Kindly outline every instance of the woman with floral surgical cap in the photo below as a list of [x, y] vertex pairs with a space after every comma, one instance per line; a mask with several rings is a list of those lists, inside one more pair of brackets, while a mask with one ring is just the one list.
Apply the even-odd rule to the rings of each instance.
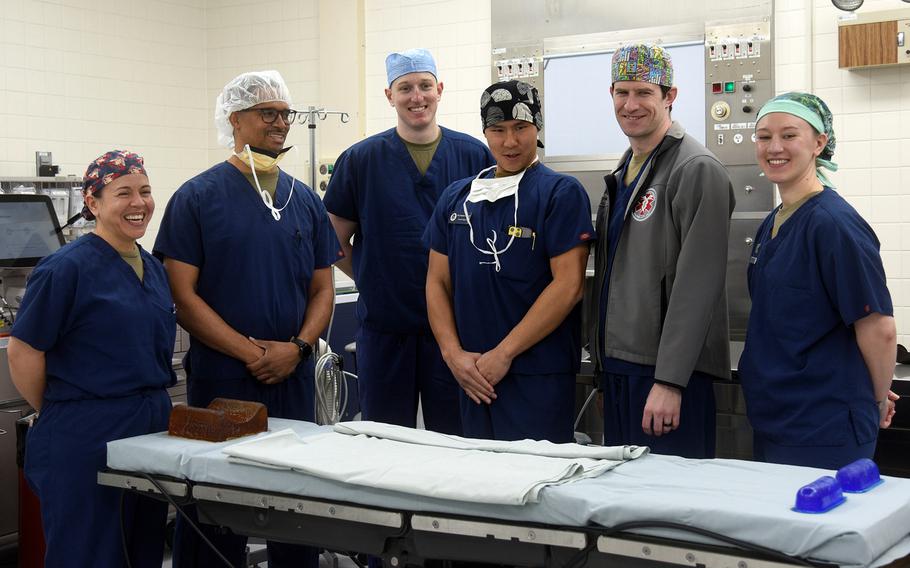
[[762, 461], [836, 469], [861, 458], [873, 457], [879, 428], [889, 427], [898, 397], [889, 391], [896, 359], [896, 335], [892, 304], [875, 234], [857, 212], [836, 191], [820, 168], [837, 171], [832, 161], [835, 144], [831, 113], [821, 98], [805, 93], [787, 93], [770, 100], [759, 111], [756, 129], [756, 161], [768, 179], [777, 185], [782, 203], [759, 226], [747, 274], [752, 304], [744, 352], [738, 365], [749, 419], [754, 431], [754, 457]]
[[[125, 566], [124, 549], [128, 549], [131, 566], [162, 566], [166, 504], [97, 484], [96, 473], [106, 465], [106, 442], [166, 429], [171, 406], [166, 388], [176, 382], [171, 363], [176, 327], [175, 311], [163, 266], [138, 245], [154, 211], [154, 201], [142, 157], [127, 151], [110, 151], [89, 164], [83, 181], [84, 217], [96, 220], [95, 230], [43, 259], [32, 273], [12, 331], [8, 352], [12, 380], [22, 395], [41, 414], [27, 437], [26, 479], [39, 497], [47, 546], [45, 566]], [[125, 540], [121, 543], [121, 517]]]

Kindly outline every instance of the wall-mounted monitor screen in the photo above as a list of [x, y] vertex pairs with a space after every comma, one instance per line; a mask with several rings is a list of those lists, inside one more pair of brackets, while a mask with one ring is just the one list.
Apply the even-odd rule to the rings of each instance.
[[0, 267], [33, 267], [44, 257], [57, 250], [65, 244], [51, 200], [47, 195], [22, 195], [0, 194]]
[[[622, 154], [629, 145], [616, 120], [610, 93], [612, 52], [551, 58], [546, 61], [543, 92], [546, 156], [580, 156]], [[682, 124], [688, 133], [705, 144], [705, 48], [703, 42], [682, 45], [665, 46], [674, 64], [674, 81], [678, 89], [678, 96], [673, 105], [671, 117]]]

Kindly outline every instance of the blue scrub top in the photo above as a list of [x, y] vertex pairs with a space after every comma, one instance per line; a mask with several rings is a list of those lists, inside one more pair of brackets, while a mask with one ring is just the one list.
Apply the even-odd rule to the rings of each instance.
[[162, 389], [176, 383], [176, 377], [172, 369], [172, 358], [176, 329], [175, 310], [165, 272], [160, 262], [140, 248], [144, 271], [142, 281], [111, 245], [93, 233], [82, 237], [43, 259], [31, 274], [25, 294], [12, 330], [14, 337], [45, 353], [47, 383], [44, 398], [47, 402], [125, 397], [152, 389]]
[[[228, 162], [222, 162], [184, 183], [172, 197], [166, 208], [154, 249], [156, 256], [170, 258], [198, 267], [197, 293], [228, 325], [243, 335], [265, 340], [286, 341], [300, 333], [307, 307], [310, 283], [314, 270], [329, 267], [343, 255], [322, 202], [310, 188], [298, 180], [294, 180], [293, 196], [277, 222], [255, 189], [239, 170]], [[242, 379], [250, 375], [243, 362], [214, 350], [192, 337], [184, 365], [195, 380]], [[275, 193], [274, 206], [280, 207], [287, 202], [293, 178], [281, 170]]]
[[393, 128], [355, 144], [338, 158], [324, 200], [327, 210], [337, 216], [358, 223], [360, 227], [354, 236], [352, 261], [359, 297], [356, 312], [360, 323], [376, 331], [391, 333], [430, 333], [425, 298], [425, 284], [429, 251], [421, 239], [442, 191], [453, 182], [476, 173], [495, 162], [489, 151], [478, 139], [444, 128], [437, 148], [425, 175], [421, 175], [404, 143]]
[[[541, 163], [526, 170], [519, 186], [518, 226], [536, 233], [535, 237], [516, 238], [508, 250], [500, 255], [501, 269], [498, 273], [492, 264], [485, 264], [493, 258], [479, 252], [472, 246], [463, 208], [473, 177], [456, 182], [445, 189], [423, 239], [430, 248], [448, 257], [454, 297], [453, 305], [458, 334], [464, 350], [483, 353], [492, 349], [517, 325], [553, 278], [550, 268], [550, 259], [595, 239], [589, 198], [581, 185], [575, 178], [555, 172]], [[569, 315], [553, 332], [514, 360], [509, 372], [524, 374], [551, 374], [577, 372], [580, 362], [580, 306], [576, 306]], [[486, 250], [485, 240], [494, 230], [497, 234], [497, 249], [502, 249], [509, 240], [507, 232], [514, 220], [514, 199], [510, 197], [493, 202], [468, 203], [468, 209], [476, 243]]]
[[868, 370], [856, 341], [853, 323], [871, 313], [892, 315], [893, 309], [876, 236], [859, 214], [830, 187], [805, 203], [780, 228], [774, 240], [770, 235], [776, 210], [764, 220], [754, 241], [748, 276], [752, 305], [744, 350], [738, 368], [746, 398], [748, 418], [755, 430], [777, 444], [797, 446], [841, 445], [852, 432], [860, 445], [876, 439], [879, 415]]

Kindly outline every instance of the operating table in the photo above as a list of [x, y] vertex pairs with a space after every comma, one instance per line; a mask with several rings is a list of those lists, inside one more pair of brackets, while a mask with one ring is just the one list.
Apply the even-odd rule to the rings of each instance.
[[[812, 515], [790, 511], [798, 488], [831, 471], [734, 460], [691, 460], [670, 456], [646, 455], [595, 478], [544, 488], [537, 503], [509, 506], [436, 499], [322, 479], [293, 471], [258, 467], [230, 462], [221, 450], [235, 442], [212, 443], [181, 439], [158, 433], [111, 442], [108, 446], [108, 468], [99, 473], [99, 483], [159, 495], [164, 490], [179, 502], [196, 504], [201, 521], [224, 526], [244, 535], [312, 545], [335, 551], [366, 553], [384, 558], [387, 566], [423, 565], [427, 559], [486, 562], [516, 566], [585, 566], [650, 567], [673, 566], [755, 568], [802, 565], [829, 566], [910, 566], [910, 480], [886, 477], [884, 483], [866, 494], [849, 495], [844, 504], [824, 514]], [[303, 438], [329, 429], [308, 423], [271, 418], [269, 431], [291, 428]]]

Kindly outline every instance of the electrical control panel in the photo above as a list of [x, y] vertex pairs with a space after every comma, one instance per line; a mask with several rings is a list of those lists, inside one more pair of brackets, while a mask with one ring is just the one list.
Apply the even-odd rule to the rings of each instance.
[[516, 79], [530, 84], [538, 89], [542, 95], [543, 79], [543, 49], [541, 41], [534, 44], [511, 47], [503, 47], [492, 50], [492, 82], [506, 81]]
[[706, 27], [705, 49], [706, 113], [706, 145], [726, 166], [755, 164], [754, 143], [754, 129], [757, 112], [764, 103], [773, 96], [773, 71], [770, 41], [770, 25], [767, 20], [740, 24], [730, 24]]

